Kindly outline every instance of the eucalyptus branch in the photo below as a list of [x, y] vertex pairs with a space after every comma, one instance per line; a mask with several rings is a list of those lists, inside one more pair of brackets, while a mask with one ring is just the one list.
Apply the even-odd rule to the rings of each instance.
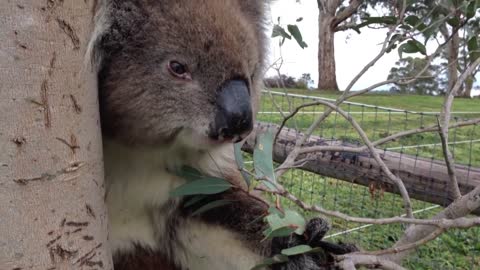
[[[405, 209], [408, 217], [413, 217], [411, 202], [409, 195], [402, 180], [391, 172], [387, 165], [383, 161], [373, 145], [367, 135], [357, 122], [346, 112], [344, 111], [335, 104], [326, 101], [318, 100], [317, 103], [323, 105], [327, 107], [332, 111], [336, 111], [349, 122], [359, 135], [369, 150], [371, 154], [377, 163], [380, 167], [382, 171], [392, 182], [396, 184], [403, 199]], [[279, 167], [279, 171], [286, 169], [285, 163]]]
[[[330, 108], [325, 111], [320, 117], [315, 120], [305, 133], [303, 137], [298, 138], [294, 148], [287, 157], [281, 166], [285, 168], [290, 167], [295, 163], [295, 160], [298, 156], [301, 148], [305, 142], [317, 128], [334, 110]], [[391, 28], [386, 37], [383, 43], [382, 49], [376, 57], [360, 71], [358, 75], [353, 79], [349, 85], [345, 90], [342, 95], [338, 98], [335, 104], [338, 106], [348, 99], [348, 95], [350, 91], [353, 86], [368, 70], [371, 67], [385, 54], [389, 46], [388, 45], [390, 39], [394, 31], [394, 28]], [[284, 174], [287, 170], [277, 170], [277, 178]]]
[[[391, 261], [372, 255], [366, 255], [354, 253], [349, 253], [351, 254], [341, 255], [335, 257], [337, 264], [340, 268], [345, 270], [350, 269], [355, 269], [355, 266], [371, 266], [380, 267], [381, 269], [392, 270], [407, 270], [399, 265]], [[353, 264], [353, 268], [352, 267]]]
[[440, 117], [442, 122], [439, 121], [440, 130], [440, 134], [444, 156], [451, 181], [450, 182], [450, 192], [454, 200], [462, 196], [459, 188], [457, 179], [455, 173], [454, 163], [451, 152], [448, 147], [448, 134], [449, 130], [448, 127], [450, 122], [451, 114], [451, 107], [452, 107], [455, 94], [457, 93], [467, 78], [469, 76], [473, 73], [480, 64], [480, 57], [476, 61], [471, 64], [467, 68], [456, 82], [452, 89], [448, 90], [445, 96], [445, 99]]
[[447, 230], [444, 228], [438, 228], [424, 238], [412, 243], [397, 247], [393, 247], [388, 249], [378, 251], [370, 252], [360, 252], [361, 254], [372, 255], [377, 255], [375, 256], [393, 253], [397, 253], [405, 251], [416, 248], [425, 244], [435, 239], [444, 233]]
[[[341, 23], [353, 15], [364, 1], [362, 0], [352, 0], [347, 7], [337, 14], [332, 22], [331, 27], [335, 28]], [[335, 31], [337, 31], [336, 28]]]
[[[426, 225], [444, 229], [459, 228], [465, 229], [480, 225], [480, 217], [470, 218], [461, 217], [456, 219], [448, 219], [444, 218], [438, 219], [419, 219], [403, 217], [399, 216], [387, 218], [371, 218], [355, 217], [336, 211], [327, 210], [317, 205], [311, 205], [301, 200], [284, 188], [275, 183], [279, 190], [271, 190], [261, 186], [255, 187], [255, 190], [275, 195], [279, 195], [286, 199], [288, 199], [302, 209], [308, 211], [316, 212], [325, 216], [341, 219], [350, 222], [365, 224], [385, 225], [392, 224], [397, 224], [401, 223], [405, 224]], [[476, 203], [480, 203], [480, 186], [470, 192], [470, 198], [476, 197]]]

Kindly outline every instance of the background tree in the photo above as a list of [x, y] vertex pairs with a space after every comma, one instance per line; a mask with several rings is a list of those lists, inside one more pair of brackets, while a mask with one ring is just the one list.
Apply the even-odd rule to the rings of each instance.
[[[463, 72], [468, 64], [474, 62], [480, 55], [478, 43], [478, 36], [480, 32], [480, 16], [476, 16], [476, 12], [480, 6], [480, 1], [440, 1], [425, 0], [421, 1], [411, 1], [406, 10], [407, 16], [402, 35], [414, 29], [418, 31], [413, 40], [422, 40], [424, 45], [432, 39], [443, 40], [446, 44], [445, 49], [439, 55], [446, 60], [446, 73], [444, 73], [448, 80], [448, 89], [452, 89], [458, 79], [459, 74]], [[465, 97], [470, 97], [473, 84], [477, 72], [473, 72], [465, 81], [463, 87], [454, 95]], [[413, 48], [404, 47], [409, 53]]]
[[[414, 82], [407, 84], [394, 83], [390, 90], [392, 92], [406, 94], [429, 95], [437, 95], [445, 92], [447, 81], [446, 77], [440, 75], [442, 74], [441, 70], [445, 64], [431, 64], [425, 72], [423, 76]], [[424, 67], [428, 64], [428, 60], [424, 58], [411, 57], [407, 57], [396, 62], [396, 66], [391, 68], [388, 80], [414, 77], [421, 72]]]
[[16, 1], [1, 1], [0, 9], [0, 124], [0, 269], [31, 269], [35, 270], [56, 269], [113, 269], [107, 244], [107, 223], [103, 197], [103, 172], [95, 74], [85, 67], [86, 48], [92, 28], [92, 1], [69, 0], [55, 1], [20, 0]]
[[[334, 44], [334, 36], [336, 32], [353, 29], [359, 33], [361, 28], [373, 24], [379, 24], [388, 25], [396, 22], [392, 14], [388, 14], [394, 12], [386, 10], [394, 10], [397, 6], [395, 1], [372, 1], [353, 0], [349, 1], [333, 0], [317, 0], [319, 11], [319, 33], [318, 56], [318, 71], [319, 75], [318, 90], [339, 90], [336, 78], [335, 51]], [[368, 11], [382, 7], [386, 9], [382, 9], [387, 13], [384, 17], [371, 17]]]

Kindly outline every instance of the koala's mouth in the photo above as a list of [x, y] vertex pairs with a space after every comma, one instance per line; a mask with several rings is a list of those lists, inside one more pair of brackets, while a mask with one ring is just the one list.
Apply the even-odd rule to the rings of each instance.
[[215, 135], [209, 135], [210, 140], [216, 143], [222, 144], [227, 143], [237, 143], [243, 140], [251, 133], [251, 129], [250, 129], [246, 131], [241, 134], [229, 134], [228, 131], [220, 129], [220, 130], [215, 133], [213, 134]]

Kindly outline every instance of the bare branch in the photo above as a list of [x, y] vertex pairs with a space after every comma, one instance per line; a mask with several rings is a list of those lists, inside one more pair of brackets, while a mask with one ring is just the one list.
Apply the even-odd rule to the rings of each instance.
[[[365, 224], [369, 224], [382, 225], [403, 223], [407, 224], [424, 225], [445, 229], [456, 228], [469, 228], [480, 225], [480, 218], [467, 218], [461, 217], [454, 219], [439, 218], [435, 219], [420, 219], [401, 217], [399, 216], [387, 218], [373, 218], [353, 217], [337, 211], [333, 211], [325, 209], [317, 205], [310, 205], [299, 199], [281, 186], [277, 185], [278, 189], [276, 192], [260, 186], [256, 187], [255, 190], [273, 194], [279, 195], [291, 201], [304, 210], [309, 211], [316, 212], [326, 216], [337, 218], [350, 222]], [[478, 197], [473, 200], [475, 201], [474, 206], [468, 208], [475, 208], [468, 211], [472, 211], [480, 206], [480, 186], [469, 193], [469, 198]], [[463, 207], [467, 199], [465, 199], [460, 202], [454, 202], [448, 209]]]
[[371, 252], [361, 252], [362, 254], [373, 255], [382, 255], [392, 253], [397, 253], [416, 248], [429, 242], [435, 239], [441, 235], [447, 230], [443, 228], [438, 228], [426, 237], [415, 242], [404, 245], [403, 246], [395, 247], [383, 250]]
[[469, 65], [469, 66], [457, 81], [456, 81], [454, 86], [446, 93], [441, 115], [442, 123], [439, 119], [440, 134], [444, 156], [448, 170], [449, 175], [451, 180], [450, 185], [450, 192], [454, 200], [462, 196], [459, 188], [457, 179], [455, 174], [454, 163], [452, 155], [448, 147], [448, 134], [449, 130], [448, 127], [450, 122], [451, 116], [451, 109], [455, 95], [459, 90], [467, 78], [469, 76], [473, 73], [480, 64], [480, 57], [475, 62]]
[[[413, 216], [410, 198], [408, 193], [403, 182], [400, 178], [393, 174], [383, 161], [373, 145], [366, 134], [360, 126], [351, 116], [336, 105], [325, 101], [319, 100], [315, 102], [330, 108], [331, 111], [335, 110], [350, 123], [357, 132], [363, 141], [373, 157], [382, 170], [393, 183], [395, 183], [398, 188], [403, 199], [405, 210], [408, 217], [413, 217]], [[287, 167], [285, 167], [286, 162], [279, 167], [279, 171], [283, 170]], [[301, 152], [301, 149], [298, 149], [297, 152]], [[291, 167], [291, 165], [288, 166]]]
[[[361, 0], [352, 0], [349, 5], [343, 10], [337, 14], [336, 15], [332, 22], [331, 26], [332, 28], [336, 28], [339, 24], [351, 17], [355, 12], [357, 12], [358, 7], [365, 1]], [[333, 31], [337, 31], [336, 29]]]
[[356, 266], [360, 265], [367, 266], [373, 266], [388, 270], [406, 270], [406, 269], [395, 263], [381, 258], [376, 256], [370, 255], [365, 255], [353, 253], [351, 254], [342, 255], [336, 257], [337, 262], [338, 261], [337, 265], [343, 269], [352, 269], [351, 264]]

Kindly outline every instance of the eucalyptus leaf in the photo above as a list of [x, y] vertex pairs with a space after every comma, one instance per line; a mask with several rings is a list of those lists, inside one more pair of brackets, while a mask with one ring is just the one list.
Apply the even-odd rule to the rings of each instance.
[[370, 17], [365, 18], [365, 19], [368, 24], [385, 24], [389, 25], [394, 24], [397, 22], [397, 18], [395, 16], [391, 16], [373, 17], [374, 16]]
[[403, 54], [404, 53], [420, 53], [424, 55], [426, 55], [426, 49], [424, 45], [418, 41], [412, 39], [412, 40], [407, 41], [407, 43], [402, 44], [398, 49], [399, 55], [401, 59]]
[[276, 237], [286, 237], [291, 235], [297, 228], [292, 226], [293, 227], [285, 226], [287, 227], [282, 227], [275, 229], [267, 229], [263, 232], [265, 236], [265, 239], [270, 239]]
[[460, 19], [457, 17], [453, 17], [449, 19], [448, 18], [447, 22], [450, 26], [455, 27], [461, 26], [460, 25]]
[[309, 46], [303, 41], [303, 39], [302, 35], [300, 31], [300, 30], [297, 25], [294, 25], [290, 24], [286, 26], [289, 32], [295, 39], [301, 48], [303, 49]]
[[409, 25], [413, 27], [414, 27], [422, 21], [417, 17], [419, 16], [414, 15], [410, 15], [405, 18], [405, 22]]
[[[253, 155], [255, 172], [257, 178], [267, 178], [274, 182], [276, 182], [272, 158], [274, 136], [272, 131], [269, 130], [265, 132], [261, 132], [257, 134], [257, 143], [255, 147]], [[264, 181], [266, 186], [271, 189], [276, 190], [274, 186], [265, 181]]]
[[192, 213], [192, 216], [196, 216], [208, 211], [212, 209], [227, 205], [232, 203], [232, 201], [226, 200], [216, 200], [218, 201], [213, 201], [202, 206], [198, 209]]
[[268, 211], [269, 214], [273, 214], [277, 215], [282, 218], [286, 217], [285, 216], [285, 214], [275, 207], [270, 207]]
[[266, 217], [266, 220], [273, 232], [274, 231], [280, 228], [288, 227], [291, 228], [296, 228], [292, 231], [299, 235], [304, 234], [306, 224], [306, 220], [298, 213], [294, 211], [290, 210], [286, 210], [283, 216], [276, 213], [272, 213]]
[[241, 149], [244, 143], [245, 142], [241, 142], [234, 144], [234, 153], [235, 159], [238, 169], [239, 169], [242, 176], [247, 185], [247, 187], [250, 187], [251, 183], [251, 178], [249, 174], [242, 169], [246, 168], [244, 166], [244, 161]]
[[208, 197], [205, 195], [197, 195], [190, 198], [184, 203], [184, 207], [187, 208], [194, 205], [199, 202]]
[[170, 197], [175, 197], [195, 195], [206, 195], [217, 194], [225, 191], [231, 188], [232, 186], [228, 181], [223, 179], [217, 178], [205, 178], [195, 181], [189, 182], [181, 186], [170, 192]]
[[272, 34], [272, 38], [273, 38], [280, 36], [284, 38], [282, 39], [288, 38], [286, 39], [291, 39], [291, 36], [286, 32], [284, 28], [277, 24], [278, 25], [274, 25]]
[[187, 166], [183, 166], [181, 170], [176, 173], [176, 175], [188, 181], [193, 181], [198, 180], [204, 178], [204, 176], [197, 170], [193, 168]]
[[466, 18], [467, 20], [473, 18], [475, 16], [477, 8], [477, 4], [476, 1], [471, 1], [467, 7], [466, 14]]
[[308, 245], [299, 245], [290, 248], [284, 249], [281, 252], [281, 254], [288, 256], [292, 256], [302, 254], [311, 252], [314, 249]]
[[266, 267], [270, 266], [275, 264], [284, 263], [288, 261], [288, 256], [282, 255], [283, 254], [279, 254], [272, 257], [273, 258], [268, 258], [264, 260], [264, 261], [252, 268], [250, 269], [253, 270], [266, 269]]
[[474, 36], [468, 40], [467, 45], [469, 53], [470, 58], [470, 62], [473, 62], [480, 57], [480, 50], [478, 42], [478, 37]]

